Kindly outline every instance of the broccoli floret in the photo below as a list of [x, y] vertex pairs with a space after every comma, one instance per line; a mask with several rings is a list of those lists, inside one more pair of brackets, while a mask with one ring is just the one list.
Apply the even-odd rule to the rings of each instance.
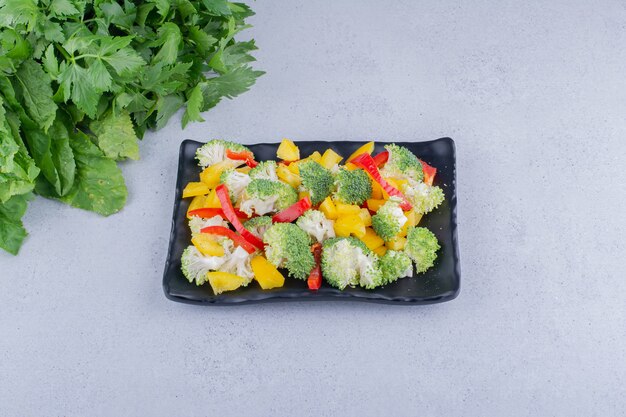
[[402, 191], [414, 208], [417, 213], [422, 214], [426, 214], [437, 208], [444, 200], [445, 198], [443, 191], [440, 187], [427, 184], [422, 182], [410, 181], [402, 187]]
[[388, 250], [380, 259], [380, 267], [383, 275], [383, 279], [386, 284], [391, 283], [402, 277], [412, 276], [413, 272], [413, 267], [410, 257], [403, 252], [392, 250]]
[[274, 160], [270, 160], [266, 161], [259, 162], [257, 166], [251, 169], [249, 173], [250, 178], [255, 179], [259, 178], [262, 179], [267, 179], [277, 181], [278, 179], [276, 171], [278, 166]]
[[410, 178], [420, 182], [423, 178], [423, 169], [420, 161], [411, 151], [404, 147], [393, 144], [385, 145], [385, 149], [389, 152], [389, 157], [381, 172], [384, 177], [404, 178], [408, 179]]
[[408, 220], [400, 206], [402, 200], [396, 197], [392, 197], [379, 208], [376, 214], [372, 216], [372, 226], [374, 230], [383, 240], [388, 241], [390, 240], [399, 233], [402, 227]]
[[257, 214], [262, 215], [274, 211], [282, 210], [294, 204], [297, 200], [297, 192], [289, 185], [280, 181], [274, 181], [266, 179], [253, 179], [245, 189], [242, 198], [240, 205], [240, 210], [249, 215], [252, 215], [253, 211]]
[[[251, 152], [248, 148], [240, 144], [219, 139], [215, 139], [208, 142], [196, 150], [196, 159], [198, 160], [201, 167], [206, 168], [206, 167], [227, 159], [226, 154], [226, 150], [229, 149], [236, 152], [247, 151]], [[244, 163], [244, 161], [233, 161], [233, 166], [238, 166]]]
[[224, 170], [220, 176], [220, 183], [226, 185], [229, 191], [229, 195], [232, 202], [238, 201], [242, 197], [243, 192], [250, 182], [251, 178], [249, 175], [239, 172], [232, 168], [230, 169]]
[[290, 223], [276, 223], [267, 230], [264, 235], [263, 240], [266, 245], [265, 251], [267, 259], [277, 267], [285, 267], [291, 277], [304, 280], [308, 277], [315, 263], [314, 258], [310, 249], [310, 238], [304, 231], [294, 224]]
[[297, 226], [299, 227], [312, 237], [318, 242], [322, 242], [326, 239], [335, 237], [335, 234], [332, 220], [326, 218], [322, 212], [317, 210], [307, 210], [304, 214], [300, 216], [296, 222]]
[[330, 170], [327, 169], [318, 163], [312, 160], [308, 160], [298, 165], [302, 183], [301, 187], [303, 191], [308, 191], [313, 205], [316, 205], [322, 202], [331, 192], [334, 186], [334, 177]]
[[221, 216], [215, 216], [207, 219], [196, 216], [192, 216], [189, 220], [189, 226], [193, 236], [194, 236], [200, 233], [201, 229], [206, 227], [213, 226], [223, 226], [228, 227], [228, 223], [224, 221]]
[[266, 230], [272, 225], [272, 221], [271, 217], [267, 216], [258, 216], [260, 217], [255, 217], [249, 220], [244, 223], [244, 227], [258, 237], [262, 239]]
[[190, 282], [196, 282], [196, 285], [203, 285], [207, 280], [207, 272], [217, 270], [225, 263], [227, 258], [224, 256], [206, 256], [199, 252], [195, 246], [191, 245], [185, 249], [181, 257], [181, 268], [184, 275]]
[[384, 284], [382, 271], [380, 269], [377, 255], [371, 251], [359, 240], [352, 237], [347, 238], [334, 238], [328, 239], [323, 243], [322, 262], [322, 275], [327, 282], [333, 286], [342, 290], [349, 286], [354, 286], [359, 285], [368, 289]]
[[430, 231], [423, 227], [414, 227], [408, 230], [407, 239], [404, 250], [407, 255], [415, 262], [417, 273], [422, 273], [432, 267], [437, 256], [436, 252], [440, 249], [440, 246], [435, 235]]
[[372, 191], [372, 185], [369, 176], [361, 169], [352, 170], [352, 171], [343, 168], [338, 171], [335, 180], [336, 191], [335, 191], [333, 196], [336, 200], [343, 203], [360, 205], [366, 200], [371, 197]]

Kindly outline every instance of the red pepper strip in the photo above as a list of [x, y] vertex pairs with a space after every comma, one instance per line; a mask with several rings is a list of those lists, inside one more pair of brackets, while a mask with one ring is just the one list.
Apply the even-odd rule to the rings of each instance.
[[[188, 212], [189, 216], [196, 216], [204, 218], [210, 218], [216, 216], [220, 216], [225, 219], [227, 219], [222, 209], [220, 208], [200, 208]], [[235, 208], [234, 209], [235, 213], [238, 218], [242, 218], [246, 219], [250, 217], [245, 213]]]
[[315, 265], [312, 270], [308, 278], [307, 282], [309, 290], [318, 290], [321, 286], [322, 281], [321, 262], [322, 247], [320, 243], [315, 243], [311, 248], [315, 261]]
[[424, 182], [429, 185], [432, 185], [436, 174], [437, 170], [436, 168], [431, 166], [425, 162], [421, 160], [420, 161], [422, 165], [424, 176]]
[[403, 201], [400, 207], [405, 211], [411, 210], [412, 206], [403, 194], [397, 189], [389, 184], [381, 175], [375, 164], [374, 159], [368, 153], [363, 153], [352, 160], [351, 162], [365, 170], [376, 182], [378, 182], [383, 189], [388, 195], [400, 197]]
[[230, 199], [228, 189], [225, 184], [220, 184], [216, 189], [216, 194], [221, 203], [223, 212], [227, 219], [241, 235], [246, 240], [259, 249], [263, 250], [264, 246], [263, 241], [258, 237], [246, 229], [237, 216]]
[[387, 151], [383, 151], [376, 155], [373, 159], [376, 166], [379, 167], [387, 162], [389, 157], [389, 152]]
[[228, 228], [223, 226], [209, 226], [201, 229], [201, 233], [213, 234], [215, 235], [224, 236], [232, 240], [236, 245], [240, 246], [249, 253], [253, 253], [257, 250], [254, 246], [240, 235]]
[[237, 152], [227, 149], [226, 152], [226, 157], [233, 160], [240, 160], [244, 161], [249, 166], [253, 168], [259, 163], [254, 160], [254, 154], [250, 151], [241, 151]]
[[312, 207], [312, 203], [309, 197], [306, 196], [294, 204], [287, 208], [279, 212], [272, 217], [272, 222], [282, 222], [289, 223], [295, 220], [299, 217], [306, 211]]

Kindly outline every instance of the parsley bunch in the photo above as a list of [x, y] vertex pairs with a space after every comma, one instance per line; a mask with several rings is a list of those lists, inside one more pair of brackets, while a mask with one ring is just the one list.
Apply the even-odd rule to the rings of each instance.
[[253, 70], [249, 65], [254, 59], [250, 53], [256, 49], [254, 41], [234, 41], [235, 34], [248, 27], [244, 19], [254, 14], [247, 5], [223, 0], [148, 0], [144, 1], [82, 0], [0, 0], [0, 247], [13, 254], [17, 253], [26, 235], [21, 219], [33, 194], [56, 199], [76, 207], [93, 211], [106, 216], [118, 211], [125, 205], [127, 190], [116, 161], [139, 158], [138, 141], [148, 129], [161, 129], [178, 109], [186, 106], [181, 124], [202, 120], [201, 113], [213, 107], [223, 98], [232, 98], [246, 91], [263, 72]]

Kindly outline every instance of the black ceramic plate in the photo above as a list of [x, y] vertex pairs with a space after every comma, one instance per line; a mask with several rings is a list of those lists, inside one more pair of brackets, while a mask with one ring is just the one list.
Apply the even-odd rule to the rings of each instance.
[[[244, 288], [214, 296], [210, 285], [197, 286], [188, 282], [181, 271], [181, 254], [190, 243], [190, 231], [187, 224], [186, 213], [190, 200], [181, 198], [183, 189], [188, 182], [197, 181], [200, 170], [195, 159], [195, 151], [202, 143], [185, 139], [181, 145], [171, 234], [163, 281], [165, 294], [169, 299], [180, 302], [211, 305], [233, 305], [260, 302], [296, 300], [351, 300], [377, 302], [393, 304], [425, 304], [449, 301], [457, 296], [460, 286], [460, 272], [456, 217], [456, 190], [455, 145], [451, 138], [444, 138], [432, 141], [396, 143], [408, 148], [424, 161], [437, 168], [435, 183], [444, 190], [446, 200], [439, 208], [423, 217], [418, 226], [426, 227], [436, 235], [441, 246], [435, 266], [423, 274], [399, 280], [389, 285], [371, 290], [360, 288], [347, 288], [341, 291], [324, 283], [318, 291], [309, 291], [306, 282], [287, 277], [283, 287], [264, 291], [254, 282]], [[366, 142], [312, 142], [298, 142], [301, 154], [306, 156], [317, 150], [321, 152], [330, 147], [345, 158]], [[258, 160], [275, 159], [278, 143], [249, 145]], [[383, 150], [384, 142], [377, 142], [375, 153]]]

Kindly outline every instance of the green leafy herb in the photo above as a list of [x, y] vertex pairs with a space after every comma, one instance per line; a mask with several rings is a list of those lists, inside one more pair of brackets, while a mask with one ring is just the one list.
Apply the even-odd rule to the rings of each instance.
[[252, 69], [254, 40], [238, 41], [234, 37], [247, 27], [245, 19], [254, 14], [247, 5], [220, 0], [147, 0], [143, 1], [85, 0], [0, 0], [0, 248], [16, 254], [27, 234], [21, 220], [32, 192], [108, 216], [122, 209], [128, 196], [124, 180], [115, 161], [139, 158], [138, 140], [150, 129], [160, 129], [183, 107], [182, 125], [203, 120], [201, 113], [212, 108], [224, 98], [232, 98], [247, 91], [263, 72]]

